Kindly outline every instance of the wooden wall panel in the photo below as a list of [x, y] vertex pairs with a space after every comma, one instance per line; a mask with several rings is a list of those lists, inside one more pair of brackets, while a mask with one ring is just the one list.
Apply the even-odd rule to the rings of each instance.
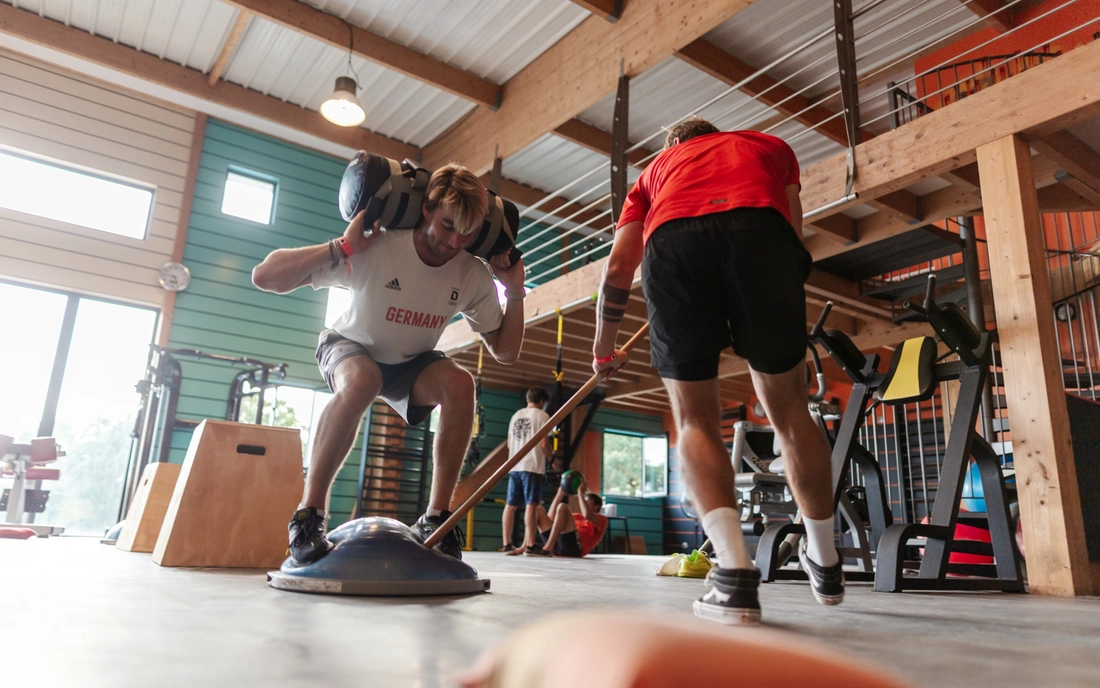
[[164, 294], [157, 282], [157, 270], [170, 259], [185, 181], [194, 113], [94, 81], [13, 53], [0, 50], [0, 149], [130, 180], [155, 187], [152, 216], [145, 239], [136, 239], [7, 210], [0, 211], [0, 276], [24, 282], [159, 307]]

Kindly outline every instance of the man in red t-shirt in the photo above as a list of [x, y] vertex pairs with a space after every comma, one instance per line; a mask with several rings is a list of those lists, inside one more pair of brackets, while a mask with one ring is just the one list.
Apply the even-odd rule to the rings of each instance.
[[526, 556], [584, 557], [602, 540], [608, 524], [608, 519], [600, 513], [603, 502], [600, 496], [587, 490], [587, 483], [582, 474], [578, 494], [580, 498], [578, 504], [580, 513], [573, 513], [568, 504], [564, 490], [560, 486], [548, 510], [539, 505], [537, 512], [538, 521], [537, 526], [544, 540], [542, 548], [527, 548]]
[[593, 369], [611, 374], [626, 363], [626, 354], [613, 348], [636, 268], [642, 264], [642, 284], [648, 307], [651, 359], [668, 391], [678, 431], [678, 445], [688, 489], [702, 513], [702, 524], [715, 549], [718, 566], [711, 570], [709, 591], [693, 605], [697, 616], [729, 624], [757, 622], [760, 615], [757, 591], [760, 575], [745, 546], [736, 501], [733, 465], [720, 433], [720, 397], [717, 376], [720, 353], [729, 346], [748, 362], [755, 390], [779, 439], [789, 480], [808, 532], [799, 554], [818, 601], [836, 605], [843, 597], [843, 574], [833, 538], [833, 493], [829, 449], [809, 414], [804, 361], [807, 351], [805, 289], [812, 261], [801, 242], [802, 211], [799, 196], [799, 167], [793, 150], [779, 138], [751, 131], [721, 133], [707, 121], [692, 117], [670, 129], [663, 152], [645, 169], [626, 199], [600, 287]]

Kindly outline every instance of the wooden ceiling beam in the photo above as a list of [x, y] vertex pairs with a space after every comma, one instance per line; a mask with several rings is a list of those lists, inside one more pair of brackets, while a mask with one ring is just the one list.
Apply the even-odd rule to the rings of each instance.
[[588, 10], [594, 15], [599, 17], [611, 23], [617, 22], [621, 16], [624, 8], [625, 0], [572, 0], [575, 4]]
[[904, 188], [881, 196], [867, 203], [872, 207], [895, 217], [910, 225], [920, 224], [923, 219], [923, 214], [920, 197]]
[[489, 170], [496, 156], [507, 158], [574, 117], [615, 90], [621, 69], [627, 76], [638, 76], [750, 5], [753, 0], [677, 0], [634, 0], [628, 4], [619, 22], [612, 24], [597, 16], [591, 16], [529, 64], [504, 85], [504, 99], [499, 111], [479, 110], [425, 148], [423, 162], [429, 168], [454, 160], [479, 174]]
[[[856, 248], [862, 247], [910, 231], [920, 228], [923, 224], [914, 225], [892, 214], [878, 212], [856, 221], [857, 241], [846, 246], [842, 246], [833, 241], [827, 241], [817, 236], [807, 237], [804, 243], [816, 261]], [[924, 225], [959, 216], [979, 213], [982, 206], [980, 195], [969, 191], [966, 185], [947, 187], [919, 197], [921, 209], [924, 214]], [[1059, 166], [1042, 156], [1035, 156], [1033, 163], [1036, 187], [1041, 190], [1057, 183], [1056, 176]], [[968, 174], [969, 170], [967, 166], [954, 171]]]
[[[801, 95], [796, 95], [794, 90], [785, 85], [778, 85], [776, 80], [765, 74], [757, 77], [742, 85], [739, 90], [804, 125], [813, 128], [821, 134], [846, 147], [848, 142], [844, 121], [827, 108], [813, 104], [809, 99]], [[757, 68], [743, 62], [700, 37], [674, 53], [676, 57], [730, 86], [739, 84], [757, 72]], [[868, 133], [862, 132], [864, 141], [872, 137]]]
[[856, 220], [842, 214], [836, 214], [805, 222], [804, 227], [824, 239], [839, 243], [839, 245], [849, 245], [855, 242], [858, 237]]
[[[558, 136], [594, 152], [609, 156], [611, 151], [611, 134], [597, 127], [574, 117], [555, 129], [553, 133]], [[640, 148], [627, 154], [628, 163], [642, 170], [654, 156], [654, 152], [644, 148]], [[633, 146], [633, 142], [628, 142], [628, 148]]]
[[[533, 219], [537, 219], [549, 214], [558, 219], [570, 218], [570, 222], [585, 224], [595, 230], [611, 222], [609, 212], [592, 209], [584, 209], [584, 206], [560, 197], [555, 197], [543, 203], [534, 212]], [[546, 192], [510, 179], [503, 178], [500, 191], [502, 197], [523, 206], [528, 207], [542, 201], [548, 196]], [[490, 173], [481, 175], [482, 182], [488, 185], [490, 181]]]
[[0, 2], [0, 31], [27, 41], [220, 106], [230, 108], [329, 141], [355, 149], [367, 149], [395, 159], [417, 158], [421, 151], [417, 148], [359, 127], [345, 128], [329, 123], [318, 113], [225, 81], [209, 85], [206, 74], [128, 47]]
[[[1030, 139], [1045, 136], [1100, 113], [1100, 88], [1095, 88], [1100, 72], [1100, 41], [1094, 41], [1044, 63], [861, 144], [856, 149], [857, 173], [852, 189], [860, 198], [831, 209], [827, 214], [837, 214], [848, 208], [905, 188], [919, 181], [957, 169], [974, 161], [976, 147], [1010, 134], [1020, 134]], [[803, 170], [801, 200], [806, 213], [845, 197], [847, 154], [840, 153]]]
[[[970, 0], [965, 3], [968, 10], [977, 17], [985, 19], [984, 24], [999, 33], [1003, 34], [1014, 28], [1014, 15], [1016, 8], [1003, 9], [1006, 3], [1002, 0]], [[963, 0], [959, 0], [962, 5]]]
[[223, 0], [228, 4], [253, 13], [259, 17], [344, 51], [349, 50], [349, 43], [354, 44], [352, 52], [360, 57], [452, 94], [494, 109], [500, 106], [503, 93], [502, 87], [430, 56], [357, 26], [352, 25], [342, 18], [315, 8], [297, 0]]
[[249, 21], [254, 15], [247, 10], [240, 9], [224, 45], [209, 72], [207, 76], [207, 83], [212, 86], [219, 81], [240, 40]]
[[1064, 184], [1091, 202], [1100, 203], [1100, 155], [1068, 131], [1062, 131], [1032, 140], [1030, 145], [1044, 157], [1058, 165], [1067, 174], [1055, 176]]

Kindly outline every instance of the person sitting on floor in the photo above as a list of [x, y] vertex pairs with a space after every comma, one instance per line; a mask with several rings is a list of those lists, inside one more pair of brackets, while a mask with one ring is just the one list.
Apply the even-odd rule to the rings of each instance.
[[584, 557], [601, 541], [608, 526], [608, 519], [600, 513], [603, 501], [599, 494], [587, 491], [587, 481], [582, 477], [578, 492], [580, 513], [574, 514], [568, 504], [565, 492], [560, 486], [548, 511], [540, 505], [537, 511], [538, 528], [544, 540], [542, 547], [528, 547], [525, 554], [529, 556]]

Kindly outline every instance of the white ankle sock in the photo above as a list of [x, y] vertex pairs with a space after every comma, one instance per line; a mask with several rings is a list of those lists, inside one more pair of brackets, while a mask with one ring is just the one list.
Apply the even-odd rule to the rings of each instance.
[[834, 518], [817, 520], [803, 517], [803, 524], [806, 530], [807, 542], [807, 554], [814, 563], [825, 567], [832, 566], [840, 560], [835, 546], [834, 529]]
[[437, 517], [441, 515], [442, 511], [437, 509], [429, 508], [426, 511], [426, 515], [432, 517]]
[[747, 569], [755, 569], [755, 565], [748, 552], [741, 528], [739, 513], [731, 507], [723, 507], [707, 512], [702, 519], [702, 527], [714, 547], [716, 559], [720, 568]]

